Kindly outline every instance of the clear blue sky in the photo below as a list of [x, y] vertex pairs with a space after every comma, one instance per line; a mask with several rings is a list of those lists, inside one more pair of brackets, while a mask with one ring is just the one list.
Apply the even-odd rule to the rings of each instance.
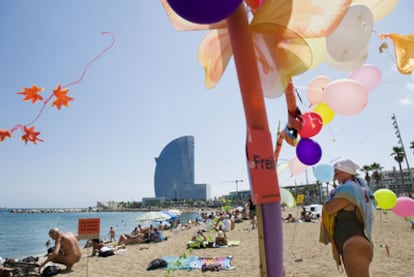
[[[195, 174], [197, 183], [208, 183], [214, 196], [236, 190], [233, 180], [244, 179], [239, 185], [239, 190], [249, 189], [245, 152], [246, 124], [234, 64], [232, 59], [218, 86], [211, 90], [204, 89], [204, 73], [197, 59], [198, 47], [206, 31], [178, 32], [171, 25], [159, 1], [64, 0], [60, 1], [2, 0], [0, 4], [0, 74], [2, 78], [0, 94], [0, 129], [10, 129], [17, 124], [32, 121], [42, 105], [25, 102], [17, 92], [34, 84], [45, 88], [44, 95], [49, 95], [58, 83], [67, 84], [78, 79], [86, 64], [111, 42], [111, 38], [99, 33], [112, 32], [116, 38], [115, 46], [91, 66], [81, 82], [71, 87], [68, 95], [74, 98], [70, 108], [62, 107], [60, 112], [48, 105], [35, 124], [45, 142], [26, 145], [18, 139], [22, 134], [17, 130], [12, 138], [0, 143], [0, 207], [81, 207], [94, 206], [97, 201], [140, 201], [142, 197], [155, 196], [153, 187], [155, 164], [154, 159], [169, 142], [178, 137], [189, 135], [195, 136]], [[397, 72], [393, 59], [393, 46], [389, 40], [389, 53], [378, 54], [380, 42], [374, 33], [371, 39], [368, 63], [377, 65], [381, 70], [383, 77], [379, 86], [369, 94], [368, 106], [358, 115], [350, 116], [337, 115], [314, 139], [321, 145], [323, 153], [320, 163], [328, 163], [338, 157], [350, 157], [361, 165], [379, 162], [386, 170], [398, 165], [389, 154], [397, 143], [391, 119], [392, 112], [396, 114], [410, 163], [414, 164], [412, 151], [408, 148], [414, 137], [412, 122], [414, 114], [414, 80], [412, 75], [402, 75]], [[413, 34], [413, 27], [406, 24], [412, 17], [414, 1], [402, 0], [389, 16], [375, 23], [374, 29], [381, 33]], [[348, 77], [349, 72], [341, 72], [324, 64], [293, 79], [304, 102], [300, 107], [303, 113], [308, 110], [306, 88], [311, 80], [318, 75], [326, 75], [333, 80]], [[284, 126], [288, 116], [284, 97], [266, 100], [269, 124], [274, 138], [279, 119]], [[305, 173], [290, 179], [289, 171], [280, 175], [280, 186], [304, 181]], [[296, 151], [285, 143], [279, 158], [290, 160]], [[314, 181], [313, 172], [308, 170], [308, 178]]]

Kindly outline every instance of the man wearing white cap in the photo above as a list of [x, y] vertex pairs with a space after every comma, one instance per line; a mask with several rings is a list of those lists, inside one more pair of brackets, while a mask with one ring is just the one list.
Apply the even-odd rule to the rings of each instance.
[[371, 240], [372, 220], [373, 211], [375, 207], [374, 198], [372, 193], [364, 180], [356, 176], [358, 165], [350, 159], [345, 159], [336, 163], [334, 166], [335, 177], [339, 184], [331, 197], [323, 206], [322, 217], [321, 242], [327, 243], [331, 242], [333, 251], [338, 267], [343, 263], [348, 277], [369, 277], [369, 266], [373, 258], [373, 245]]

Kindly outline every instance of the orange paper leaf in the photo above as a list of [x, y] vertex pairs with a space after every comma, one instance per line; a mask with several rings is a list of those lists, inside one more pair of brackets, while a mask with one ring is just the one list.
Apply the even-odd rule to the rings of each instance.
[[58, 86], [53, 91], [53, 93], [56, 98], [52, 103], [51, 106], [56, 106], [59, 111], [62, 105], [69, 107], [69, 101], [73, 101], [73, 98], [67, 96], [66, 94], [68, 93], [69, 89], [67, 88], [61, 89], [61, 85], [59, 83]]
[[38, 135], [40, 135], [40, 132], [35, 132], [34, 130], [34, 126], [33, 126], [29, 128], [28, 129], [25, 125], [24, 128], [24, 135], [22, 135], [21, 140], [23, 140], [27, 145], [27, 142], [31, 142], [35, 144], [37, 144], [37, 141], [43, 142], [44, 140], [40, 138], [38, 138]]
[[40, 88], [35, 85], [33, 85], [32, 88], [27, 88], [23, 87], [23, 91], [16, 93], [18, 94], [25, 95], [25, 99], [24, 97], [23, 101], [30, 101], [31, 99], [32, 103], [34, 103], [38, 100], [42, 101], [43, 99], [43, 98], [40, 94], [39, 96], [39, 92], [41, 92], [45, 89], [44, 88]]
[[6, 130], [4, 130], [0, 129], [0, 142], [4, 141], [7, 137], [11, 138], [11, 136], [12, 136], [10, 131]]

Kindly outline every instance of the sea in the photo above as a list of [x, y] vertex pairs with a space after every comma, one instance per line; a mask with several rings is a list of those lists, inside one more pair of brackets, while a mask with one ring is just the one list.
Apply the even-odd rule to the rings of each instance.
[[[62, 231], [70, 231], [77, 235], [78, 229], [78, 223], [79, 219], [100, 218], [100, 239], [110, 240], [108, 234], [110, 227], [114, 227], [117, 240], [120, 234], [129, 233], [137, 226], [135, 219], [144, 212], [75, 212], [53, 213], [12, 213], [6, 210], [0, 210], [0, 262], [7, 258], [21, 259], [30, 256], [41, 256], [46, 254], [49, 247], [55, 245], [52, 240], [50, 246], [46, 246], [46, 242], [50, 239], [48, 233], [50, 229], [55, 227]], [[199, 213], [195, 212], [184, 212], [179, 216], [180, 222], [185, 222], [196, 219]], [[81, 248], [86, 244], [86, 240], [80, 240]]]

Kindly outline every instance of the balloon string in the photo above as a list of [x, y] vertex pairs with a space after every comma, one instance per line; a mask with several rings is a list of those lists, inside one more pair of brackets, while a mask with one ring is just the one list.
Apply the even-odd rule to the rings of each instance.
[[95, 58], [88, 62], [88, 63], [85, 67], [80, 77], [76, 80], [68, 84], [63, 86], [63, 88], [66, 88], [76, 84], [80, 83], [81, 81], [84, 77], [89, 66], [95, 62], [108, 51], [112, 48], [115, 42], [115, 36], [110, 32], [102, 32], [101, 34], [103, 35], [108, 34], [111, 36], [112, 40], [111, 44], [100, 52]]
[[[98, 55], [87, 63], [78, 79], [70, 83], [63, 86], [61, 87], [63, 88], [67, 88], [76, 84], [79, 84], [82, 80], [86, 74], [87, 71], [90, 65], [91, 65], [99, 59], [108, 51], [112, 48], [115, 43], [115, 36], [110, 32], [103, 32], [100, 34], [105, 35], [110, 35], [112, 39], [112, 41], [110, 45], [102, 50]], [[44, 102], [43, 100], [43, 104], [38, 113], [33, 120], [28, 123], [24, 124], [18, 124], [11, 128], [10, 132], [12, 132], [12, 133], [18, 129], [22, 129], [25, 126], [34, 124], [40, 117], [42, 114], [48, 102], [53, 98], [54, 94], [52, 92]]]
[[[381, 47], [383, 45], [381, 44], [380, 48], [383, 49], [381, 50], [387, 53], [387, 54], [393, 62], [395, 64], [396, 64], [396, 60], [395, 60], [393, 55], [392, 55], [388, 49], [388, 46], [384, 41], [383, 44], [386, 44], [386, 48], [385, 49]], [[371, 27], [367, 26], [367, 27], [371, 32], [375, 33], [378, 41], [380, 44], [383, 40], [381, 38], [381, 33]]]

